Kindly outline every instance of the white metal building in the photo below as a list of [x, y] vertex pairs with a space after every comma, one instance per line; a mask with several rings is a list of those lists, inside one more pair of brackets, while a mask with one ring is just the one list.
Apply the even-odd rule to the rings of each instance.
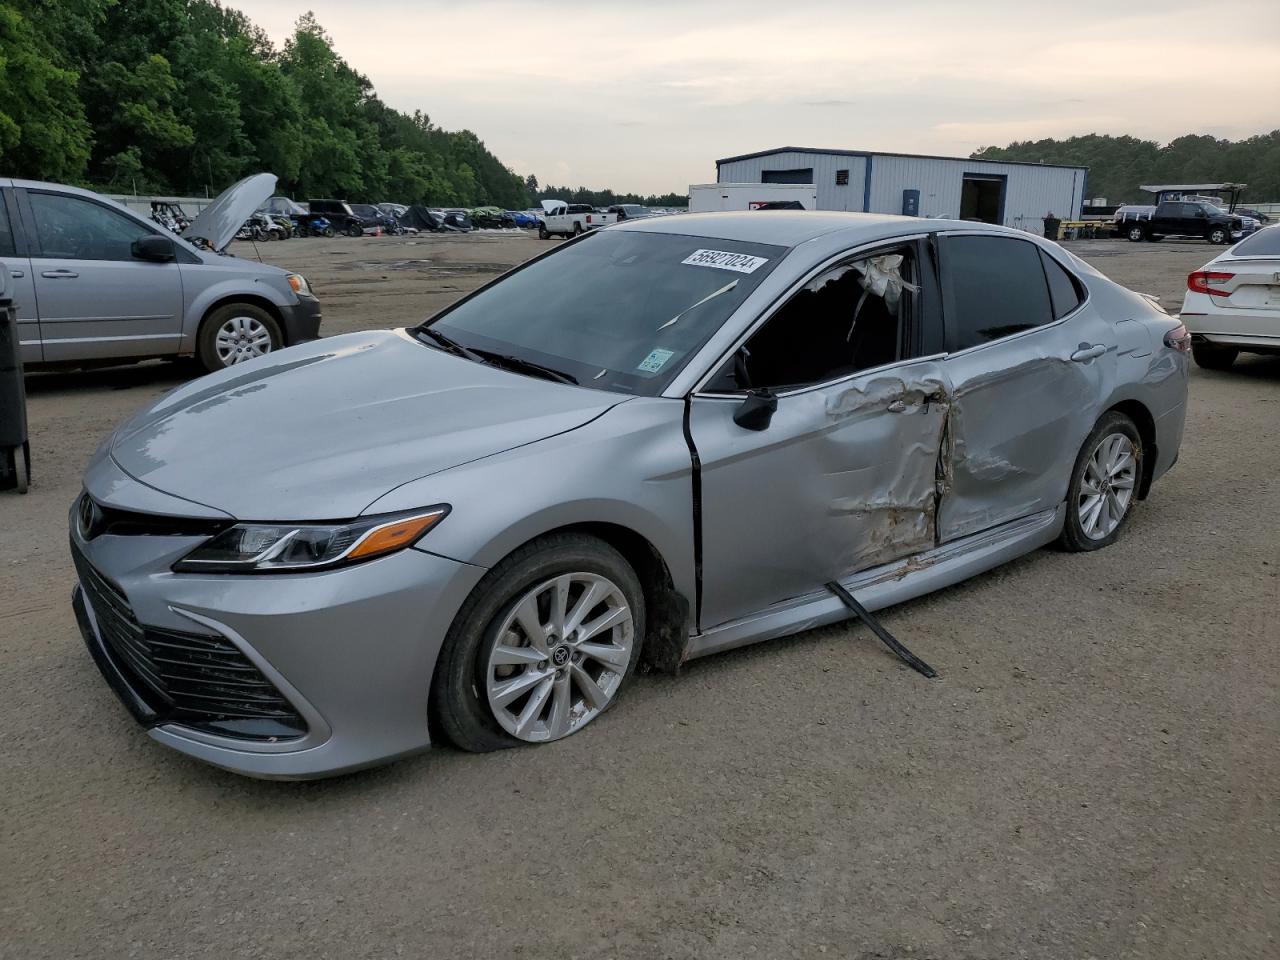
[[1079, 219], [1086, 192], [1087, 167], [993, 161], [861, 151], [785, 147], [717, 160], [717, 183], [811, 183], [816, 186], [819, 209], [870, 212], [981, 220], [1041, 233], [1047, 212], [1061, 219]]

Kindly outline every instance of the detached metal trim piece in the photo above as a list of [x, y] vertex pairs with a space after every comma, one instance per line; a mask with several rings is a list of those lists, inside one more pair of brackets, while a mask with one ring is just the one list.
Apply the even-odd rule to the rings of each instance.
[[930, 679], [937, 678], [937, 672], [928, 664], [916, 656], [900, 642], [838, 582], [832, 581], [825, 586], [836, 596], [896, 655], [913, 669]]

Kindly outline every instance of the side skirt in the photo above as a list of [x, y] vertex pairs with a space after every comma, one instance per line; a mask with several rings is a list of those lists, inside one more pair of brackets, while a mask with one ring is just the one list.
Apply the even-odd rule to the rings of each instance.
[[[868, 611], [882, 609], [952, 585], [1049, 544], [1059, 536], [1064, 525], [1066, 505], [1060, 506], [935, 548], [915, 556], [861, 572], [839, 581]], [[818, 589], [813, 593], [783, 601], [750, 615], [690, 637], [684, 660], [689, 660], [847, 619], [851, 616], [849, 609], [827, 589]]]

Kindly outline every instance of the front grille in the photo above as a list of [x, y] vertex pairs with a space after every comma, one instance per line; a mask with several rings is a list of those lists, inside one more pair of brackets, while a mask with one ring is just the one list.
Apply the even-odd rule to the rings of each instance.
[[236, 646], [224, 637], [161, 630], [139, 624], [124, 592], [102, 576], [73, 544], [72, 553], [84, 594], [97, 622], [98, 632], [108, 654], [138, 697], [155, 713], [155, 723], [173, 723], [239, 739], [265, 740], [301, 737], [307, 730], [306, 723], [284, 696]]

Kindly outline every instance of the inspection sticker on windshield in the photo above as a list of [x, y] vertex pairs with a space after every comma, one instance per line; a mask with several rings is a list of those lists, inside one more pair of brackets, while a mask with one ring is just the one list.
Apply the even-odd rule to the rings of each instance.
[[750, 274], [768, 262], [767, 258], [750, 255], [707, 249], [698, 249], [682, 261], [682, 264], [703, 266]]
[[658, 372], [663, 366], [673, 355], [673, 351], [662, 349], [655, 349], [638, 365], [637, 369], [647, 372], [654, 373]]

